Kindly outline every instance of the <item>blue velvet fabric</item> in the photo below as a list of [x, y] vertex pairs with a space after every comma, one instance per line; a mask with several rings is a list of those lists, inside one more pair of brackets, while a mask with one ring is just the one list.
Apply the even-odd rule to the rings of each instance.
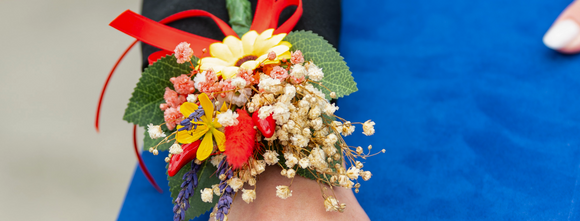
[[[355, 122], [363, 122], [370, 118], [377, 123], [375, 136], [365, 137], [359, 125], [354, 135], [347, 138], [348, 144], [365, 147], [372, 143], [374, 152], [386, 148], [386, 153], [367, 159], [364, 169], [373, 171], [372, 180], [363, 183], [357, 198], [372, 220], [580, 220], [580, 170], [580, 57], [559, 54], [548, 49], [541, 42], [542, 36], [557, 16], [571, 0], [492, 0], [480, 1], [450, 0], [442, 1], [408, 0], [404, 1], [384, 0], [369, 1], [343, 0], [343, 23], [340, 50], [351, 69], [358, 84], [359, 91], [340, 100], [338, 115]], [[137, 168], [118, 220], [167, 220], [171, 218], [171, 204], [165, 180], [163, 159], [146, 153], [144, 158], [158, 181], [167, 190], [163, 195], [156, 193]]]
[[[163, 193], [157, 192], [153, 186], [149, 183], [138, 164], [135, 170], [132, 181], [127, 192], [123, 205], [119, 214], [118, 220], [130, 221], [135, 220], [151, 221], [158, 220], [173, 220], [173, 207], [172, 200], [167, 182], [166, 165], [162, 156], [166, 156], [168, 153], [164, 152], [156, 156], [146, 151], [143, 151], [142, 156], [143, 160], [147, 167], [147, 168], [163, 191]], [[208, 213], [204, 219], [198, 219], [201, 220], [209, 220], [209, 215]]]

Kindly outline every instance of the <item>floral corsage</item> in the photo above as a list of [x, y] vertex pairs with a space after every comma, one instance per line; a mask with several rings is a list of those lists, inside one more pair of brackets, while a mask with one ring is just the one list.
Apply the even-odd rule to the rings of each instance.
[[[241, 197], [247, 204], [256, 200], [257, 181], [270, 164], [282, 167], [282, 175], [289, 179], [272, 190], [281, 199], [292, 197], [292, 181], [297, 175], [317, 181], [320, 185], [326, 211], [343, 211], [347, 206], [334, 196], [333, 187], [353, 188], [356, 193], [361, 186], [360, 180], [369, 180], [373, 174], [360, 161], [375, 154], [371, 153], [372, 147], [348, 146], [342, 138], [353, 134], [358, 126], [363, 134], [370, 136], [375, 133], [373, 121], [351, 122], [334, 114], [340, 108], [332, 101], [356, 91], [356, 84], [348, 67], [338, 52], [323, 38], [309, 31], [280, 32], [273, 28], [258, 30], [237, 27], [233, 29], [243, 37], [229, 35], [221, 42], [214, 42], [203, 48], [195, 42], [183, 41], [174, 45], [173, 53], [162, 56], [145, 69], [134, 91], [124, 115], [124, 120], [146, 128], [144, 147], [155, 155], [163, 154], [167, 163], [168, 182], [174, 205], [174, 220], [189, 220], [213, 208], [212, 216], [219, 220], [227, 219], [234, 197]], [[271, 1], [263, 0], [258, 4], [266, 4]]]

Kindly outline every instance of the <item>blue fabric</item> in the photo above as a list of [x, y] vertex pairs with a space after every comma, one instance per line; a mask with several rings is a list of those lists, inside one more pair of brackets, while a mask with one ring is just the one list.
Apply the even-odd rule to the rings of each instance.
[[[411, 0], [402, 1], [384, 0], [369, 1], [343, 0], [343, 24], [340, 48], [358, 83], [359, 91], [338, 101], [340, 109], [337, 114], [355, 122], [363, 122], [370, 118], [376, 122], [376, 135], [369, 137], [363, 136], [359, 125], [353, 136], [346, 138], [349, 145], [364, 146], [372, 143], [374, 152], [386, 148], [386, 153], [367, 159], [364, 169], [373, 171], [372, 180], [363, 183], [357, 198], [372, 220], [580, 220], [580, 170], [580, 56], [561, 55], [546, 48], [540, 40], [557, 15], [572, 1], [568, 0], [496, 0], [476, 1], [454, 0], [441, 1]], [[168, 220], [171, 216], [171, 204], [167, 191], [162, 195], [155, 192], [137, 169], [119, 217], [120, 220]], [[163, 157], [152, 158], [145, 154], [146, 161], [159, 182], [165, 182]]]
[[[143, 160], [149, 171], [153, 176], [159, 186], [163, 189], [163, 193], [157, 192], [153, 186], [149, 182], [138, 165], [137, 166], [131, 183], [128, 190], [121, 210], [119, 214], [118, 220], [125, 220], [129, 221], [134, 220], [172, 220], [173, 216], [173, 206], [167, 181], [166, 164], [162, 156], [166, 156], [169, 152], [162, 152], [157, 157], [146, 151], [142, 153]], [[209, 218], [209, 212], [197, 218], [196, 220], [203, 220], [207, 221]]]

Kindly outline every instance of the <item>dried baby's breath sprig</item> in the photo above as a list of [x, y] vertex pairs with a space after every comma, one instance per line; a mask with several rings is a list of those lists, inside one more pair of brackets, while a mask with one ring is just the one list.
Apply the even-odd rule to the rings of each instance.
[[148, 132], [151, 139], [157, 139], [162, 137], [166, 137], [165, 133], [162, 131], [161, 126], [162, 125], [157, 125], [157, 126], [152, 124], [148, 124]]
[[249, 204], [249, 203], [253, 202], [256, 198], [256, 194], [255, 190], [246, 189], [242, 189], [243, 195], [242, 193], [242, 198], [245, 202]]
[[338, 203], [338, 200], [332, 196], [327, 196], [324, 202], [324, 206], [325, 206], [327, 212], [330, 211], [337, 211], [341, 208], [340, 207]]
[[280, 185], [276, 187], [276, 196], [282, 199], [287, 199], [287, 198], [292, 196], [292, 190], [290, 190], [288, 186], [282, 185]]

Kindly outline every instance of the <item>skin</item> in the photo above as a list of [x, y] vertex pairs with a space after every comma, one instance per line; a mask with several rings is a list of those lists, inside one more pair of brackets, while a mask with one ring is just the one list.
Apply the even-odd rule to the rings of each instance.
[[[256, 186], [256, 198], [253, 202], [248, 204], [242, 200], [241, 194], [241, 190], [237, 193], [228, 216], [228, 220], [369, 220], [367, 215], [358, 202], [352, 190], [339, 187], [333, 187], [335, 195], [339, 202], [347, 205], [343, 213], [337, 212], [326, 212], [324, 205], [324, 199], [322, 196], [319, 184], [315, 181], [296, 175], [290, 187], [292, 191], [292, 196], [286, 199], [281, 199], [276, 196], [276, 186], [281, 185], [290, 185], [291, 180], [281, 175], [281, 168], [277, 166], [268, 166], [263, 174], [259, 174]], [[327, 195], [332, 195], [332, 192], [326, 184], [327, 190]], [[255, 188], [246, 184], [245, 189], [251, 189]]]
[[[573, 1], [559, 16], [555, 21], [553, 25], [554, 25], [559, 22], [568, 19], [570, 19], [580, 24], [580, 1]], [[580, 35], [579, 35], [567, 45], [563, 48], [556, 50], [562, 53], [569, 54], [575, 54], [579, 52], [580, 52]]]

